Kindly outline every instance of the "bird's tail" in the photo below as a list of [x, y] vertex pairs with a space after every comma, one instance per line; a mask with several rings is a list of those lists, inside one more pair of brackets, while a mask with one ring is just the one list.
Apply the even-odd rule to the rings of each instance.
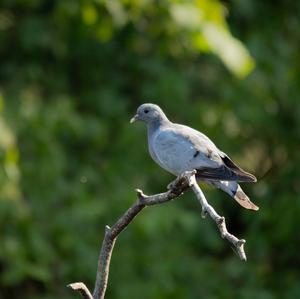
[[207, 182], [211, 184], [222, 190], [228, 194], [232, 197], [243, 207], [247, 209], [255, 210], [255, 211], [259, 210], [259, 207], [254, 204], [244, 192], [238, 183], [233, 181], [227, 182], [229, 181], [209, 181]]

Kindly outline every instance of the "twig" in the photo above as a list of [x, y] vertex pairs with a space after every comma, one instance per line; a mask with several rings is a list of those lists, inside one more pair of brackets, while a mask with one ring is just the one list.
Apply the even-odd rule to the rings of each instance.
[[216, 223], [220, 231], [222, 238], [225, 238], [233, 244], [236, 248], [240, 258], [245, 261], [246, 257], [244, 250], [244, 246], [245, 240], [240, 240], [228, 233], [225, 222], [225, 218], [218, 215], [211, 205], [209, 205], [204, 195], [196, 181], [195, 175], [195, 171], [188, 171], [177, 177], [175, 181], [168, 185], [168, 191], [166, 192], [150, 196], [145, 195], [141, 190], [137, 189], [136, 190], [138, 198], [137, 202], [132, 205], [110, 229], [109, 225], [105, 227], [105, 235], [102, 244], [98, 261], [98, 266], [94, 291], [93, 296], [83, 282], [79, 282], [70, 284], [69, 287], [80, 292], [84, 299], [103, 299], [106, 291], [109, 273], [110, 260], [115, 242], [117, 237], [130, 223], [141, 210], [147, 206], [163, 203], [179, 197], [189, 186], [193, 190], [202, 207], [202, 216], [209, 214]]
[[246, 261], [247, 260], [246, 255], [244, 249], [244, 244], [247, 242], [243, 239], [239, 239], [237, 238], [233, 235], [228, 232], [225, 221], [225, 218], [219, 215], [218, 214], [214, 209], [207, 201], [195, 178], [195, 176], [191, 176], [190, 179], [189, 184], [191, 188], [195, 194], [200, 203], [202, 207], [202, 215], [203, 219], [208, 214], [216, 223], [221, 235], [221, 237], [226, 239], [233, 244], [239, 256], [242, 261]]
[[72, 283], [68, 285], [68, 287], [79, 292], [82, 296], [85, 299], [93, 299], [93, 297], [92, 295], [84, 283], [80, 282], [75, 282], [77, 283]]

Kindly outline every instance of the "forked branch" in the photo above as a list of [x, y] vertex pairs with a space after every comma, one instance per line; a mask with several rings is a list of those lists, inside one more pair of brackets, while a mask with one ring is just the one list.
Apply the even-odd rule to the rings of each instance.
[[190, 186], [202, 206], [202, 215], [205, 216], [207, 214], [216, 222], [222, 237], [226, 239], [233, 244], [241, 260], [246, 261], [246, 257], [244, 249], [245, 240], [240, 240], [228, 232], [225, 223], [225, 218], [217, 214], [213, 207], [209, 205], [202, 191], [196, 182], [195, 171], [188, 171], [177, 177], [175, 181], [168, 185], [168, 191], [163, 193], [149, 196], [145, 195], [142, 191], [138, 189], [136, 190], [138, 199], [121, 217], [112, 227], [106, 226], [105, 229], [105, 235], [102, 244], [98, 261], [97, 274], [93, 296], [83, 282], [78, 282], [67, 285], [72, 289], [80, 292], [80, 293], [84, 299], [103, 299], [106, 291], [109, 273], [109, 269], [112, 252], [117, 237], [130, 223], [141, 210], [147, 206], [164, 203], [178, 197]]

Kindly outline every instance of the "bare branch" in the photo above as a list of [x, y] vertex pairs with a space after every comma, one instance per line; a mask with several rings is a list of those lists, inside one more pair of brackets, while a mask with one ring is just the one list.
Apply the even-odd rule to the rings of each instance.
[[75, 284], [68, 285], [74, 290], [79, 290], [82, 296], [85, 298], [103, 299], [106, 291], [108, 279], [110, 261], [114, 245], [117, 237], [130, 223], [141, 210], [147, 206], [163, 203], [171, 200], [181, 195], [183, 191], [189, 187], [189, 179], [192, 172], [188, 172], [179, 176], [175, 181], [170, 184], [170, 188], [167, 192], [149, 196], [145, 195], [141, 190], [136, 190], [138, 198], [138, 201], [131, 206], [112, 227], [106, 226], [104, 240], [103, 240], [98, 261], [98, 265], [95, 286], [93, 296], [89, 298], [90, 294], [87, 288], [83, 283], [76, 283], [75, 285], [79, 284], [80, 288], [71, 287]]
[[200, 203], [202, 207], [202, 216], [203, 218], [208, 214], [216, 223], [218, 227], [221, 234], [221, 237], [226, 239], [233, 244], [241, 260], [245, 261], [247, 260], [246, 255], [244, 249], [244, 244], [247, 242], [243, 239], [240, 240], [233, 235], [228, 232], [225, 221], [225, 218], [219, 215], [218, 214], [214, 209], [207, 201], [205, 197], [196, 180], [195, 176], [191, 176], [190, 179], [190, 186]]
[[84, 283], [80, 282], [75, 282], [77, 283], [72, 283], [68, 285], [68, 287], [79, 292], [82, 296], [85, 299], [93, 299], [93, 297], [92, 295]]
[[218, 215], [211, 205], [209, 205], [202, 191], [196, 182], [195, 171], [187, 171], [176, 178], [176, 180], [169, 184], [167, 192], [149, 196], [145, 195], [141, 190], [136, 189], [138, 199], [119, 219], [112, 227], [106, 226], [104, 238], [102, 244], [98, 261], [98, 266], [94, 291], [93, 296], [83, 282], [70, 284], [69, 287], [80, 292], [84, 299], [103, 299], [106, 291], [109, 273], [109, 269], [111, 257], [115, 242], [117, 237], [130, 223], [141, 210], [147, 206], [164, 203], [178, 197], [189, 187], [193, 190], [202, 207], [202, 214], [203, 218], [207, 214], [215, 221], [220, 231], [222, 238], [225, 238], [234, 245], [241, 259], [245, 261], [246, 257], [244, 249], [245, 240], [240, 240], [228, 232], [225, 223], [225, 218]]

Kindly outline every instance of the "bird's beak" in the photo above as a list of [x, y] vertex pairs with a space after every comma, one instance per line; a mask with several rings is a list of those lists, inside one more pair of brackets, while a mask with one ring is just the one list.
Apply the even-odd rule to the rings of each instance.
[[131, 118], [130, 123], [134, 123], [135, 121], [139, 120], [139, 117], [137, 113], [135, 116]]

